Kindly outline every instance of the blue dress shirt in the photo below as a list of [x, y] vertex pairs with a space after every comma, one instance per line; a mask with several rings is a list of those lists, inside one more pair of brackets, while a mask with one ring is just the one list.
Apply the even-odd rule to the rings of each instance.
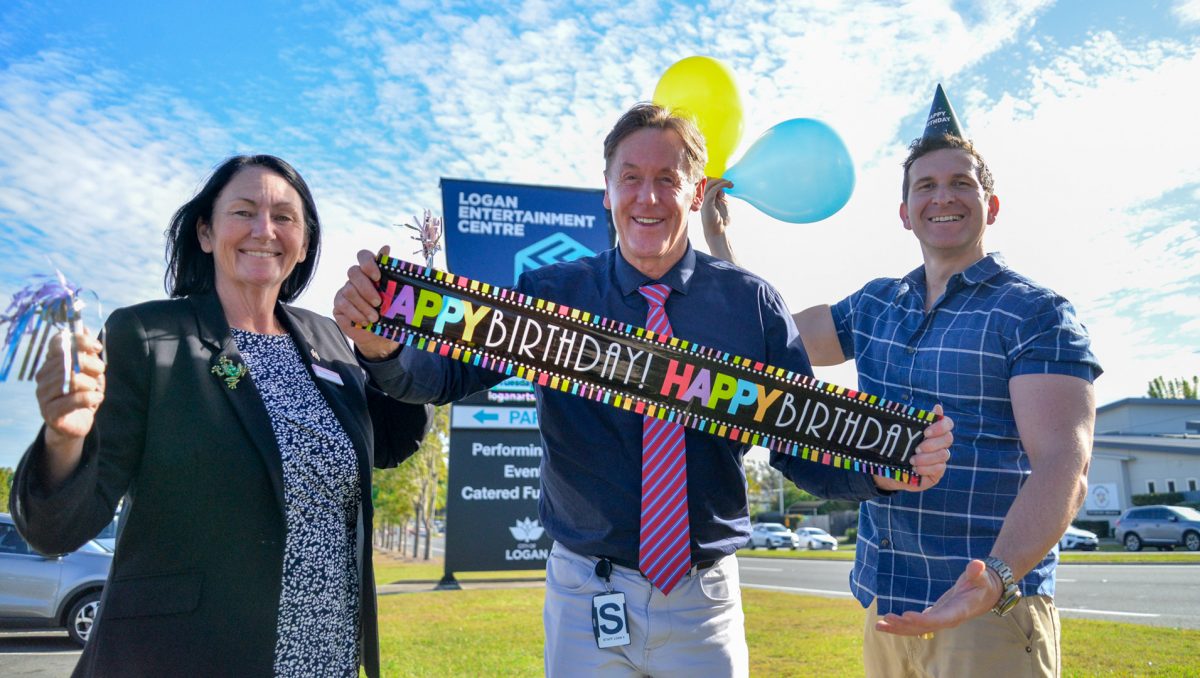
[[[676, 337], [809, 375], [812, 370], [795, 326], [778, 292], [762, 279], [734, 265], [688, 248], [682, 259], [659, 280], [650, 280], [626, 261], [616, 248], [578, 261], [547, 266], [524, 274], [516, 285], [520, 292], [637, 326], [645, 326], [648, 304], [637, 290], [643, 283], [658, 282], [669, 285], [672, 291], [664, 306]], [[643, 416], [585, 399], [538, 387], [538, 412], [544, 452], [541, 464], [540, 519], [549, 536], [574, 552], [636, 564], [638, 557], [641, 491]], [[685, 432], [692, 561], [701, 562], [733, 553], [747, 542], [750, 525], [743, 457], [749, 446], [689, 429]], [[388, 394], [402, 401], [447, 403], [500, 382], [500, 375], [420, 351], [403, 351], [395, 359], [363, 365]], [[800, 487], [824, 497], [860, 499], [879, 495], [870, 477], [775, 453], [770, 462]]]
[[[879, 614], [924, 610], [951, 587], [969, 560], [987, 557], [1016, 495], [1031, 469], [1020, 439], [1009, 394], [1009, 379], [1022, 374], [1057, 374], [1073, 376], [1090, 382], [1101, 373], [1086, 331], [1067, 300], [1007, 268], [999, 254], [990, 254], [949, 279], [944, 295], [926, 312], [926, 283], [924, 266], [899, 279], [876, 279], [831, 308], [844, 356], [855, 358], [861, 390], [898, 402], [909, 403], [928, 409], [938, 402], [955, 422], [954, 441], [946, 473], [937, 486], [920, 493], [900, 492], [861, 504], [855, 567], [851, 575], [851, 591], [865, 608], [877, 597]], [[1055, 548], [1020, 583], [1023, 595], [1054, 595]]]

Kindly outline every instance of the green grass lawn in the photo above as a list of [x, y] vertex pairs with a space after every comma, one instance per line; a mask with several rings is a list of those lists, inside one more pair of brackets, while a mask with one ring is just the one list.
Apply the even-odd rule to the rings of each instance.
[[[541, 676], [543, 640], [541, 613], [544, 590], [537, 588], [429, 592], [381, 596], [379, 603], [380, 625], [384, 676]], [[863, 674], [860, 653], [864, 611], [855, 601], [749, 589], [743, 591], [752, 676], [851, 676]], [[1200, 631], [1185, 630], [1088, 620], [1063, 619], [1063, 676], [1195, 676], [1200, 665]], [[389, 562], [385, 567], [401, 580], [438, 579], [441, 575], [440, 565], [411, 565]], [[490, 577], [508, 577], [518, 573], [490, 573]], [[519, 573], [525, 576], [539, 576], [541, 571]], [[405, 577], [410, 566], [414, 575]]]

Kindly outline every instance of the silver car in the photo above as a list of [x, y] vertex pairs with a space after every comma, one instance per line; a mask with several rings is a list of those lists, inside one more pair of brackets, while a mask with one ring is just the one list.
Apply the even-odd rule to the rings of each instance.
[[1192, 551], [1200, 551], [1200, 512], [1192, 507], [1156, 505], [1130, 508], [1118, 520], [1115, 526], [1117, 539], [1130, 551], [1140, 551], [1143, 545], [1156, 546], [1161, 550], [1171, 549], [1175, 546], [1183, 546]]
[[1073, 525], [1069, 525], [1059, 543], [1060, 550], [1076, 549], [1088, 551], [1092, 551], [1097, 549], [1099, 544], [1098, 536], [1093, 532], [1077, 528]]
[[800, 545], [810, 550], [837, 550], [838, 541], [824, 530], [816, 527], [801, 527], [796, 530]]
[[0, 626], [11, 628], [66, 628], [69, 637], [81, 646], [86, 643], [98, 610], [101, 595], [113, 558], [112, 551], [93, 540], [74, 552], [60, 557], [47, 557], [33, 551], [17, 531], [10, 514], [0, 513]]
[[798, 536], [779, 523], [759, 523], [752, 526], [749, 542], [749, 548], [753, 550], [758, 547], [765, 547], [771, 550], [782, 547], [794, 550], [798, 548], [799, 544]]

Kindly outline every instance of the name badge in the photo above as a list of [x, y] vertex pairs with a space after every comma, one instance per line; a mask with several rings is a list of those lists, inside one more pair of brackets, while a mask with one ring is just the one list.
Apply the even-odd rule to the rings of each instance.
[[622, 591], [595, 595], [592, 600], [592, 622], [594, 634], [598, 648], [605, 648], [630, 645], [630, 637], [627, 624], [625, 604], [625, 595]]
[[312, 368], [316, 377], [335, 383], [340, 386], [344, 386], [344, 382], [339, 374], [329, 369], [313, 363]]

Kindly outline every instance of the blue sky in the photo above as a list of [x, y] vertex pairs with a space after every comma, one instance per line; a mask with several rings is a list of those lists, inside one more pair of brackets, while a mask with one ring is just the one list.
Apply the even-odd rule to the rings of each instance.
[[[742, 152], [765, 130], [788, 117], [816, 117], [838, 129], [854, 158], [859, 180], [849, 205], [827, 221], [805, 225], [780, 224], [737, 200], [732, 205], [735, 245], [743, 264], [777, 284], [793, 309], [839, 299], [875, 276], [900, 276], [920, 264], [917, 246], [896, 217], [905, 142], [918, 135], [936, 82], [943, 83], [963, 122], [993, 167], [1002, 208], [985, 241], [1015, 267], [1074, 301], [1107, 371], [1096, 384], [1099, 403], [1142, 394], [1151, 377], [1200, 374], [1200, 220], [1200, 137], [1195, 128], [1200, 72], [1200, 1], [1054, 3], [1041, 0], [870, 2], [625, 2], [357, 2], [70, 2], [10, 0], [0, 6], [0, 296], [6, 299], [52, 259], [72, 279], [99, 292], [107, 309], [162, 296], [163, 231], [172, 213], [223, 157], [240, 152], [272, 152], [296, 164], [314, 190], [327, 234], [317, 280], [299, 303], [325, 313], [355, 250], [391, 243], [408, 252], [407, 233], [392, 226], [427, 207], [440, 211], [439, 176], [602, 188], [601, 140], [622, 110], [651, 96], [659, 75], [676, 60], [699, 53], [719, 59], [733, 70], [746, 107]], [[37, 414], [30, 383], [0, 383], [0, 466], [12, 466], [36, 430]], [[852, 366], [821, 371], [825, 379], [852, 385]]]

